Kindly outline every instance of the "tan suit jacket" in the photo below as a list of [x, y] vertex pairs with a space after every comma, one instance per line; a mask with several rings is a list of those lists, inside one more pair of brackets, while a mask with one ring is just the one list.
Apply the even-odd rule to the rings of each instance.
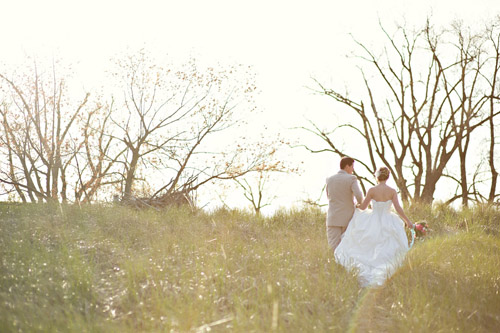
[[329, 204], [327, 215], [326, 224], [328, 226], [339, 226], [346, 227], [348, 224], [354, 213], [355, 205], [353, 199], [355, 197], [358, 204], [362, 202], [363, 198], [356, 176], [350, 174], [341, 169], [338, 173], [327, 178], [326, 183], [326, 187]]

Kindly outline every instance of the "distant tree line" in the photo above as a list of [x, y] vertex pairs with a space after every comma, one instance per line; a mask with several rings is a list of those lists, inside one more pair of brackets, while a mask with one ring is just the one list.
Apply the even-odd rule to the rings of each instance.
[[[54, 61], [50, 66], [41, 66], [35, 58], [20, 69], [0, 68], [0, 183], [3, 193], [23, 202], [46, 202], [50, 201], [88, 203], [113, 196], [125, 202], [141, 202], [147, 205], [161, 205], [188, 201], [200, 187], [213, 182], [232, 181], [253, 172], [258, 173], [282, 170], [282, 165], [274, 157], [275, 147], [265, 143], [250, 145], [239, 145], [237, 126], [241, 126], [244, 115], [255, 111], [254, 97], [256, 89], [254, 75], [246, 66], [201, 67], [194, 58], [185, 63], [163, 67], [146, 52], [141, 51], [114, 61], [110, 93], [93, 93], [75, 88], [65, 67]], [[234, 133], [230, 140], [220, 138], [220, 133]]]

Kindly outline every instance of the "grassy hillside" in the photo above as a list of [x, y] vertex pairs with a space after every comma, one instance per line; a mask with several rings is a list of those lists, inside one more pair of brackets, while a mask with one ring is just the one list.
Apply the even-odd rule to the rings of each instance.
[[138, 211], [121, 207], [88, 207], [37, 205], [0, 205], [0, 331], [71, 331], [75, 332], [198, 331], [313, 331], [446, 331], [488, 332], [500, 328], [500, 212], [492, 208], [482, 207], [457, 213], [445, 207], [412, 209], [409, 215], [416, 221], [425, 219], [433, 229], [432, 236], [414, 246], [403, 266], [381, 289], [360, 289], [355, 277], [333, 262], [331, 253], [327, 250], [323, 213], [313, 210], [279, 212], [269, 218], [258, 218], [240, 211], [222, 211], [194, 214], [186, 210]]

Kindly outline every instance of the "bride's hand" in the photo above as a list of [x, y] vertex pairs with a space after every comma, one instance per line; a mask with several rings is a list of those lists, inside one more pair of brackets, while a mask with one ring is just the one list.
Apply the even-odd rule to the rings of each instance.
[[409, 221], [408, 220], [406, 224], [409, 229], [413, 229], [413, 224]]

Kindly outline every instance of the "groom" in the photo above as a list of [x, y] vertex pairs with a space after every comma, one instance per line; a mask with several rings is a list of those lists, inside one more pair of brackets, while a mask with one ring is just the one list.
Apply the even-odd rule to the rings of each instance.
[[326, 191], [329, 204], [326, 221], [328, 245], [334, 251], [339, 244], [341, 239], [341, 235], [345, 232], [346, 228], [354, 213], [355, 205], [352, 198], [356, 197], [357, 204], [362, 204], [363, 198], [356, 176], [352, 175], [354, 168], [354, 160], [349, 157], [343, 157], [340, 162], [340, 169], [337, 174], [331, 176], [326, 179]]

